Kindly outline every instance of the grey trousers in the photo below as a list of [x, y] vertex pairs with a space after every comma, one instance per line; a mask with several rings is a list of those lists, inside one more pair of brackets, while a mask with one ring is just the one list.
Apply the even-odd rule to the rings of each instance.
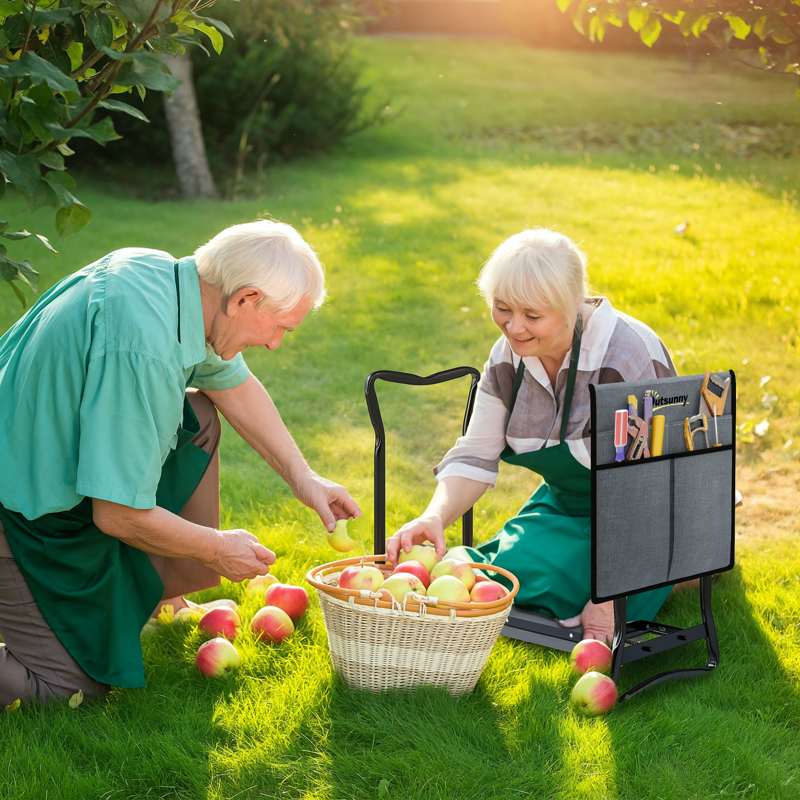
[[[12, 555], [0, 522], [0, 646], [0, 710], [15, 699], [45, 701], [68, 696], [80, 690], [87, 696], [103, 696], [110, 687], [96, 682], [80, 668], [51, 630], [42, 616]], [[184, 519], [216, 529], [219, 525], [219, 459], [218, 450], [221, 428], [215, 407], [204, 394], [190, 389], [187, 396], [200, 422], [200, 431], [192, 441], [212, 456], [210, 464], [197, 488], [180, 513]], [[217, 585], [220, 577], [193, 559], [150, 556], [164, 583], [164, 599]]]

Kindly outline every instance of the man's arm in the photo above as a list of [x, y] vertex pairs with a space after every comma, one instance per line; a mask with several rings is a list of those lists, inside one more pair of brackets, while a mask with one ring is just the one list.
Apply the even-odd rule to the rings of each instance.
[[343, 488], [317, 475], [309, 466], [285, 425], [267, 390], [252, 373], [242, 384], [232, 388], [218, 390], [202, 389], [240, 436], [284, 479], [298, 499], [317, 511], [328, 530], [332, 530], [336, 520], [360, 515], [360, 508]]

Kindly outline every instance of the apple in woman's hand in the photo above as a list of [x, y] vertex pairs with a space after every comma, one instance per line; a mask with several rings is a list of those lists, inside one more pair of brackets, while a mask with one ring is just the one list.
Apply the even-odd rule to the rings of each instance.
[[334, 531], [328, 533], [327, 538], [328, 544], [336, 550], [340, 552], [348, 552], [356, 547], [356, 542], [350, 538], [347, 528], [347, 519], [341, 519], [336, 522]]

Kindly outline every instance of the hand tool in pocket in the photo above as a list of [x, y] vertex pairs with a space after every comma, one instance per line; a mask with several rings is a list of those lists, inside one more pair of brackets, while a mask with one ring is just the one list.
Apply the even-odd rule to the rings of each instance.
[[628, 432], [628, 409], [615, 410], [614, 444], [616, 453], [615, 458], [616, 463], [625, 460], [625, 449], [627, 444]]
[[718, 432], [717, 417], [724, 414], [727, 397], [730, 386], [730, 377], [728, 377], [721, 383], [714, 378], [709, 372], [706, 371], [701, 388], [701, 402], [705, 405], [708, 414], [713, 415], [714, 421], [715, 447], [721, 446]]
[[684, 419], [684, 439], [688, 451], [694, 451], [694, 437], [698, 432], [702, 432], [705, 440], [705, 447], [709, 448], [708, 435], [708, 421], [706, 415], [702, 413], [698, 414]]
[[651, 417], [650, 423], [651, 437], [650, 445], [651, 457], [659, 456], [663, 454], [663, 448], [665, 425], [665, 417], [661, 414], [657, 414]]
[[648, 426], [644, 419], [637, 415], [638, 405], [637, 398], [633, 395], [628, 395], [628, 433], [632, 440], [628, 448], [626, 456], [627, 460], [637, 460], [643, 458], [649, 458], [650, 454], [648, 440]]

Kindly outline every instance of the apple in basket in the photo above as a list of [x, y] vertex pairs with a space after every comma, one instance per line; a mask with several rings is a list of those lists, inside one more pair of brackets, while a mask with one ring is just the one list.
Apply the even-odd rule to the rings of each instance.
[[586, 716], [594, 716], [607, 713], [614, 707], [617, 699], [617, 687], [611, 678], [596, 671], [589, 671], [580, 677], [573, 688], [570, 698], [570, 702], [575, 709]]
[[259, 575], [249, 580], [246, 585], [245, 591], [248, 596], [259, 594], [263, 595], [269, 586], [279, 582], [277, 578], [273, 575], [268, 573], [267, 574]]
[[508, 594], [508, 590], [498, 582], [490, 580], [484, 580], [475, 584], [470, 593], [470, 600], [477, 602], [490, 602], [502, 599]]
[[380, 588], [384, 581], [383, 575], [380, 570], [373, 566], [363, 566], [353, 565], [343, 570], [339, 577], [338, 584], [340, 588], [353, 589], [358, 590], [367, 589], [373, 592]]
[[409, 560], [400, 564], [394, 569], [392, 574], [403, 573], [407, 573], [415, 575], [423, 584], [427, 589], [431, 580], [431, 576], [427, 568], [421, 562], [413, 560]]
[[294, 585], [278, 583], [268, 587], [265, 597], [265, 604], [278, 607], [284, 610], [294, 622], [298, 621], [303, 615], [308, 607], [309, 601], [308, 595], [305, 589]]
[[217, 637], [202, 644], [197, 652], [195, 662], [198, 670], [206, 677], [219, 677], [229, 670], [239, 667], [241, 663], [241, 658], [236, 648], [226, 639], [222, 637]]
[[469, 602], [470, 598], [470, 594], [464, 583], [453, 575], [442, 575], [431, 582], [427, 592], [429, 597], [436, 597], [440, 600], [448, 602]]
[[414, 592], [418, 594], [425, 595], [426, 591], [425, 587], [419, 578], [412, 574], [408, 573], [397, 573], [389, 576], [384, 582], [381, 587], [381, 594], [385, 593], [391, 597], [384, 598], [388, 600], [392, 598], [399, 603], [403, 603], [404, 596], [410, 592]]
[[407, 552], [401, 549], [399, 555], [398, 563], [402, 563], [413, 560], [421, 563], [430, 573], [434, 566], [439, 560], [438, 556], [435, 549], [432, 545], [424, 544], [413, 545], [411, 550]]
[[294, 632], [294, 625], [291, 618], [283, 609], [276, 606], [267, 605], [261, 608], [253, 617], [251, 621], [251, 629], [258, 639], [274, 643], [280, 643]]
[[218, 607], [207, 612], [199, 619], [199, 627], [206, 632], [215, 636], [222, 636], [228, 639], [234, 639], [238, 632], [240, 624], [240, 619], [238, 613], [230, 607]]
[[608, 674], [611, 668], [613, 655], [611, 649], [604, 642], [594, 639], [583, 639], [571, 650], [570, 663], [574, 672], [581, 675], [589, 671], [593, 670]]
[[459, 579], [466, 587], [468, 591], [472, 589], [476, 581], [475, 575], [471, 566], [466, 562], [458, 560], [444, 560], [437, 563], [431, 571], [431, 579], [434, 580], [444, 575], [451, 575]]

